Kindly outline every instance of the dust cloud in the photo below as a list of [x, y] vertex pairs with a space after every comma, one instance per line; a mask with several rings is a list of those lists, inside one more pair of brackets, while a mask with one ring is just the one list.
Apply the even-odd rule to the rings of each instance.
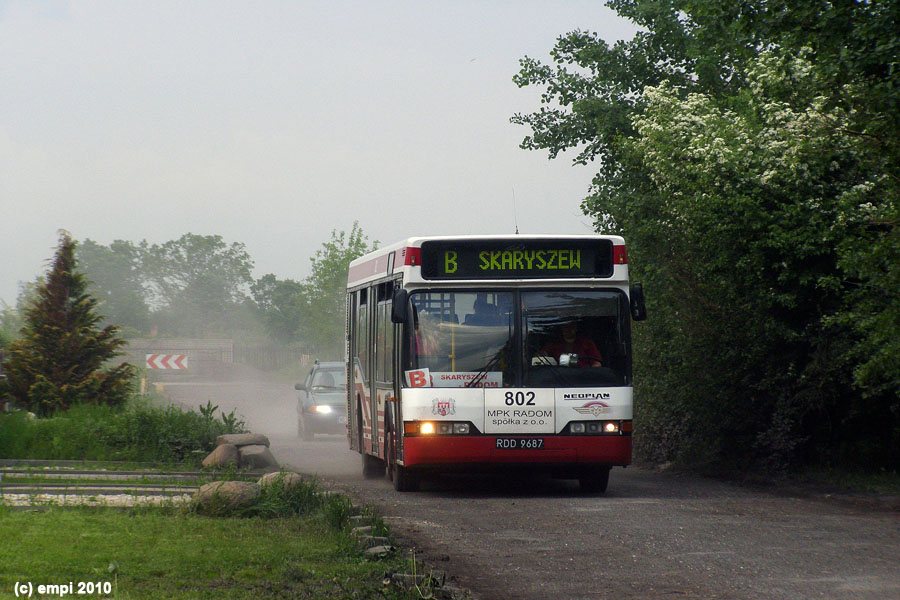
[[293, 387], [295, 382], [276, 377], [244, 365], [232, 364], [219, 377], [184, 381], [162, 382], [160, 392], [169, 401], [186, 409], [195, 410], [210, 403], [217, 407], [216, 417], [233, 412], [245, 423], [248, 431], [265, 435], [270, 439], [272, 452], [280, 464], [286, 468], [327, 479], [354, 480], [362, 478], [359, 455], [349, 449], [345, 435], [317, 435], [313, 442], [302, 442], [297, 434], [297, 408], [298, 393]]

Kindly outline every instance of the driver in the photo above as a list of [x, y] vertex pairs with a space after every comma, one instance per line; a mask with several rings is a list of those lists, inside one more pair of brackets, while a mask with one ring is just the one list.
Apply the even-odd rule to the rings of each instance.
[[560, 328], [558, 337], [544, 346], [542, 350], [543, 354], [554, 358], [559, 364], [560, 354], [575, 354], [579, 356], [577, 367], [584, 367], [590, 366], [597, 367], [601, 366], [602, 357], [597, 347], [591, 339], [578, 334], [576, 322], [566, 322]]

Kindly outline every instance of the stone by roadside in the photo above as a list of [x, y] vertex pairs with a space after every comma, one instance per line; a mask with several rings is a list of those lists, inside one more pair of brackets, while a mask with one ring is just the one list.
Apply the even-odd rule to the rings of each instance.
[[138, 506], [157, 506], [169, 504], [183, 504], [191, 499], [192, 495], [188, 494], [169, 496], [141, 496], [130, 494], [103, 494], [86, 496], [71, 494], [66, 495], [50, 494], [3, 494], [1, 501], [13, 507], [68, 506], [105, 506], [123, 508]]
[[218, 436], [216, 449], [202, 461], [202, 466], [207, 469], [218, 469], [232, 467], [246, 468], [265, 471], [276, 471], [279, 467], [277, 460], [269, 449], [270, 443], [268, 438], [261, 434], [247, 433], [243, 434], [231, 434]]

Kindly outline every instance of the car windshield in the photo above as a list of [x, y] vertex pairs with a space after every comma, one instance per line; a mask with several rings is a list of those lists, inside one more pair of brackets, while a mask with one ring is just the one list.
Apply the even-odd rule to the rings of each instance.
[[314, 374], [311, 384], [312, 388], [320, 390], [342, 390], [346, 389], [346, 378], [344, 369], [317, 369]]
[[415, 292], [411, 296], [414, 335], [410, 341], [410, 363], [406, 382], [409, 386], [414, 379], [428, 387], [582, 387], [626, 385], [630, 378], [628, 305], [625, 293], [613, 290], [576, 290], [507, 291], [467, 291]]

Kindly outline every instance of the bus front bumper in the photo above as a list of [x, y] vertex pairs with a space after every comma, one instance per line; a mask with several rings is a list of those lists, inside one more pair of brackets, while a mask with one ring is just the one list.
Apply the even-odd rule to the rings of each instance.
[[[430, 465], [438, 466], [487, 464], [496, 465], [532, 465], [583, 466], [596, 465], [625, 466], [631, 463], [632, 437], [627, 435], [609, 436], [575, 436], [567, 435], [527, 436], [503, 436], [480, 435], [476, 436], [427, 436], [407, 437], [404, 441], [403, 466], [426, 468]], [[543, 440], [539, 448], [519, 449], [504, 449], [505, 441], [514, 438]]]

